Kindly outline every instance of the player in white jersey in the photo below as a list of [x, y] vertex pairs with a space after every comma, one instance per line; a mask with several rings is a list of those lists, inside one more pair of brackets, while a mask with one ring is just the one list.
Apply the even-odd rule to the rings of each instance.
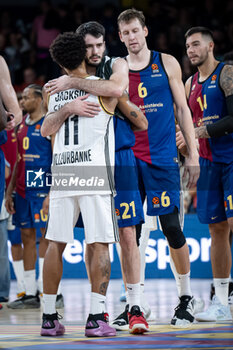
[[[111, 168], [114, 164], [114, 137], [112, 116], [117, 102], [116, 98], [99, 98], [90, 95], [87, 100], [100, 111], [98, 115], [92, 119], [70, 114], [63, 120], [52, 127], [50, 133], [56, 133], [53, 156], [52, 171], [52, 186], [50, 194], [50, 212], [46, 237], [49, 241], [49, 246], [45, 256], [44, 269], [44, 307], [43, 322], [40, 335], [54, 336], [64, 334], [64, 326], [59, 323], [55, 305], [57, 289], [62, 273], [62, 254], [68, 242], [73, 242], [73, 229], [81, 211], [84, 224], [86, 243], [94, 246], [93, 255], [90, 263], [94, 266], [90, 275], [91, 293], [90, 313], [87, 322], [85, 332], [85, 336], [114, 336], [117, 332], [108, 325], [108, 316], [105, 312], [106, 284], [98, 285], [104, 271], [110, 271], [110, 262], [108, 244], [118, 241], [118, 235], [113, 198], [114, 185], [112, 179]], [[83, 38], [74, 33], [65, 33], [58, 36], [52, 44], [50, 50], [53, 60], [63, 67], [68, 75], [83, 77], [87, 76], [85, 64], [86, 47]], [[49, 99], [49, 113], [53, 112], [79, 95], [85, 95], [84, 91], [73, 89], [58, 93]], [[46, 132], [42, 125], [42, 135], [46, 137]], [[102, 257], [98, 256], [98, 249], [102, 250]], [[96, 79], [94, 76], [89, 79]]]

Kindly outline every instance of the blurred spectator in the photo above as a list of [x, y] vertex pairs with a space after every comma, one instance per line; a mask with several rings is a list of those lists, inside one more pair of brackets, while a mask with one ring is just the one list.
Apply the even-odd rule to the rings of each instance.
[[58, 9], [57, 9], [60, 19], [60, 29], [61, 33], [69, 31], [75, 31], [76, 29], [76, 25], [74, 19], [74, 18], [69, 10], [67, 5], [65, 4], [59, 4]]
[[8, 41], [7, 45], [5, 49], [6, 59], [10, 71], [12, 83], [15, 84], [19, 83], [20, 79], [21, 70], [22, 70], [26, 61], [28, 61], [29, 53], [30, 49], [30, 45], [26, 38], [23, 37], [21, 33], [13, 32], [12, 31], [9, 35]]
[[34, 47], [35, 51], [35, 57], [38, 74], [44, 80], [53, 78], [57, 76], [59, 72], [58, 66], [54, 64], [50, 56], [49, 52], [49, 48], [52, 42], [60, 32], [59, 27], [60, 27], [59, 18], [58, 12], [52, 7], [50, 0], [40, 0], [40, 8], [41, 14], [34, 19], [33, 24], [31, 35], [31, 42]]
[[37, 77], [36, 70], [32, 67], [28, 67], [23, 70], [23, 79], [22, 83], [18, 85], [14, 85], [15, 91], [18, 92], [22, 92], [28, 85], [35, 84], [42, 86], [45, 84], [45, 79], [44, 81], [41, 77]]

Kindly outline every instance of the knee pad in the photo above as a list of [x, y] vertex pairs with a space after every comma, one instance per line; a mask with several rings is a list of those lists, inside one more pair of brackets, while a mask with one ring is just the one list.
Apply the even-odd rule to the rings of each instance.
[[162, 215], [159, 217], [163, 232], [167, 239], [170, 247], [174, 249], [178, 249], [182, 247], [186, 242], [186, 240], [180, 226], [179, 218], [178, 214], [178, 210], [175, 206], [173, 213], [169, 214]]

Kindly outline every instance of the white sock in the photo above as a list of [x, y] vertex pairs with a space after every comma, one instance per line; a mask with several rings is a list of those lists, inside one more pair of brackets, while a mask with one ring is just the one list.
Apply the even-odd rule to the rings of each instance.
[[144, 314], [144, 316], [149, 312], [150, 308], [150, 307], [145, 297], [144, 292], [144, 284], [140, 284], [140, 305], [142, 310]]
[[43, 294], [43, 298], [44, 312], [46, 314], [52, 314], [56, 313], [56, 309], [55, 305], [56, 301], [56, 294]]
[[38, 288], [41, 294], [42, 292], [43, 294], [43, 272], [44, 258], [40, 257], [39, 258], [39, 274], [37, 282]]
[[215, 293], [215, 294], [218, 298], [221, 303], [222, 304], [226, 306], [228, 305], [228, 301], [229, 283], [229, 278], [214, 278], [213, 281], [214, 281]]
[[90, 314], [100, 314], [104, 312], [105, 312], [105, 306], [106, 296], [102, 295], [97, 293], [91, 292], [91, 297], [90, 310]]
[[29, 271], [24, 271], [24, 275], [25, 287], [26, 295], [33, 295], [35, 296], [37, 291], [36, 278], [36, 270], [27, 270]]
[[58, 286], [57, 295], [61, 294], [61, 281]]
[[125, 292], [126, 296], [126, 304], [129, 304], [129, 297], [127, 289], [126, 290], [126, 294]]
[[191, 288], [190, 283], [190, 272], [186, 273], [188, 274], [182, 274], [182, 275], [177, 273], [178, 278], [180, 287], [180, 297], [184, 295], [191, 296], [192, 296]]
[[150, 234], [150, 229], [146, 228], [145, 229], [143, 224], [142, 226], [139, 249], [140, 253], [140, 283], [144, 285], [145, 278], [146, 256], [146, 249], [147, 247]]
[[175, 265], [171, 255], [170, 253], [170, 266], [174, 276], [176, 283], [177, 290], [179, 298], [181, 295], [181, 288], [180, 279], [178, 277], [178, 273], [177, 273]]
[[135, 305], [138, 305], [140, 308], [140, 283], [133, 284], [129, 284], [127, 283], [126, 285], [128, 293], [128, 298], [129, 310], [131, 310], [131, 307]]
[[17, 292], [20, 293], [25, 292], [24, 274], [24, 269], [23, 260], [19, 260], [17, 261], [12, 261], [13, 269], [16, 277], [17, 283]]

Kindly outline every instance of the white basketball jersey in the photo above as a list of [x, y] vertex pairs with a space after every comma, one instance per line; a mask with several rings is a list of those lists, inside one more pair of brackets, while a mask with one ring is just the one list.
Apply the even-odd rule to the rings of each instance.
[[[100, 98], [91, 94], [86, 101], [99, 103], [101, 110], [98, 115], [93, 118], [84, 117], [79, 115], [72, 115], [66, 119], [56, 134], [53, 152], [52, 173], [52, 185], [50, 193], [51, 197], [59, 197], [79, 195], [102, 194], [109, 194], [114, 192], [114, 181], [113, 174], [115, 146], [113, 121], [112, 114], [105, 110]], [[54, 112], [58, 110], [63, 106], [80, 96], [88, 94], [82, 90], [70, 89], [49, 96], [48, 112]], [[98, 79], [96, 76], [92, 76], [87, 79]]]

